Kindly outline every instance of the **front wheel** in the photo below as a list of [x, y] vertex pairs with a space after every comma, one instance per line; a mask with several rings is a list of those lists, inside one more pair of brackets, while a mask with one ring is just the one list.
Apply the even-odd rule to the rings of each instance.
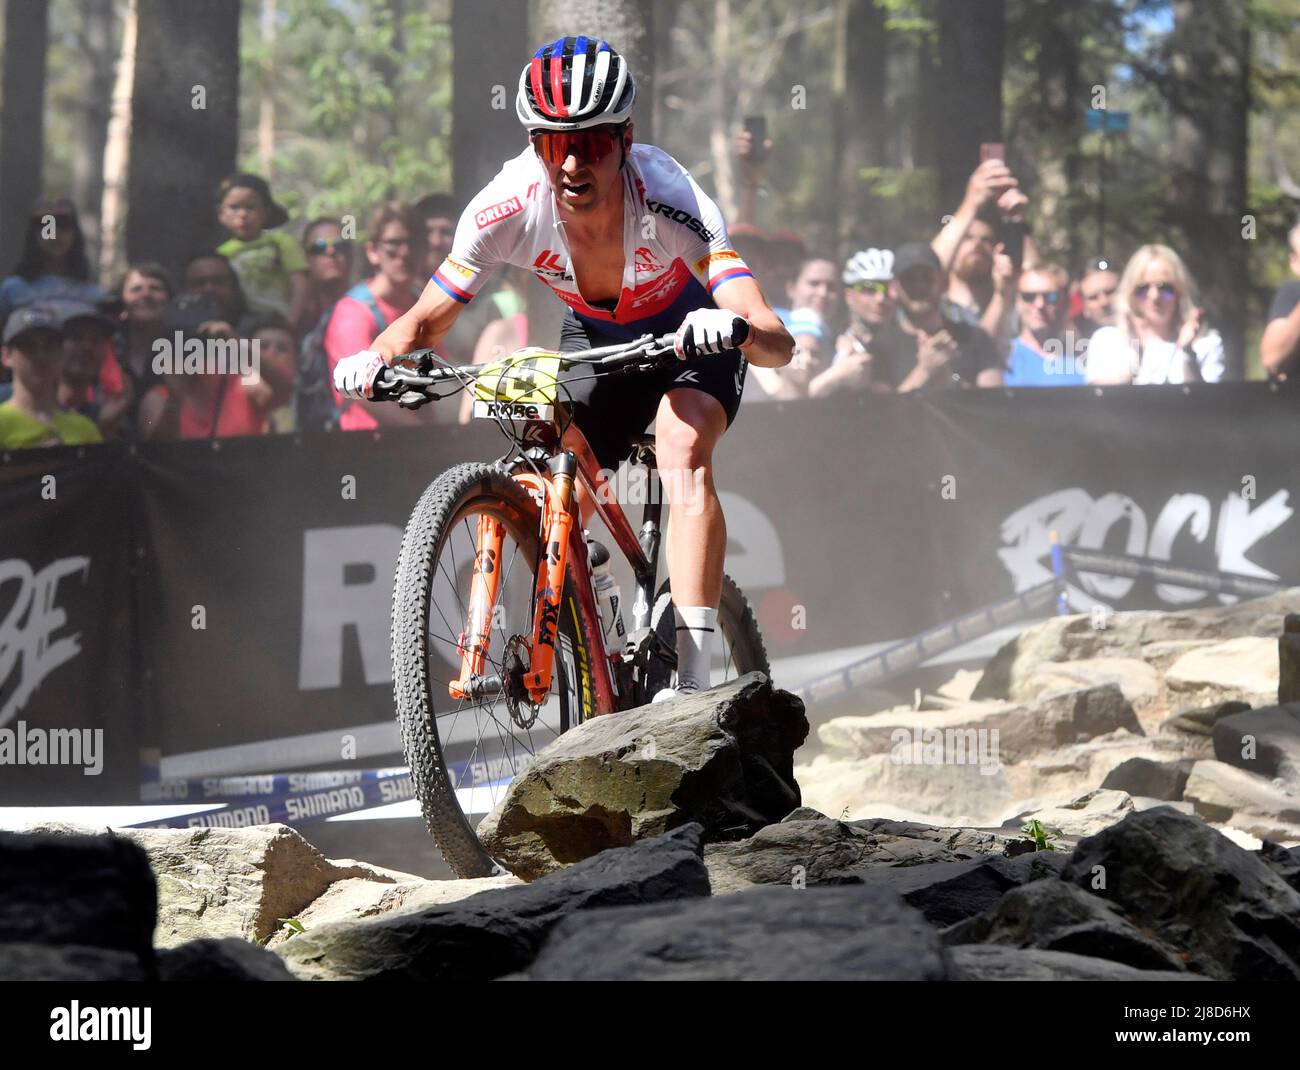
[[517, 670], [520, 637], [532, 637], [534, 583], [540, 543], [540, 511], [528, 491], [498, 466], [466, 463], [450, 469], [431, 484], [414, 509], [404, 534], [395, 582], [391, 638], [394, 693], [405, 754], [424, 819], [446, 862], [459, 877], [487, 876], [499, 870], [475, 834], [478, 821], [504, 798], [511, 780], [555, 737], [594, 714], [590, 647], [580, 625], [570, 576], [566, 581], [557, 628], [552, 689], [538, 707], [512, 700], [509, 688], [471, 698], [451, 699], [448, 684], [459, 675], [458, 637], [465, 624], [476, 560], [477, 519], [487, 514], [504, 528], [499, 556], [484, 555], [483, 569], [499, 569], [499, 586], [489, 634], [487, 670], [503, 681]]
[[[717, 619], [718, 632], [715, 637], [711, 662], [710, 686], [717, 686], [755, 670], [770, 676], [768, 656], [751, 607], [741, 590], [729, 576], [724, 574]], [[660, 588], [651, 615], [650, 626], [658, 641], [656, 645], [661, 653], [651, 657], [646, 677], [645, 701], [649, 702], [660, 689], [676, 686], [676, 624], [669, 584], [665, 582]]]

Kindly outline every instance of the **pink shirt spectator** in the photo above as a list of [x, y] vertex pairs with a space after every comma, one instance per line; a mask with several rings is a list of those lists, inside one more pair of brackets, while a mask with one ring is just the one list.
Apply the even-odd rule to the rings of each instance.
[[[368, 348], [380, 332], [381, 328], [367, 304], [351, 296], [344, 296], [338, 302], [327, 326], [324, 341], [332, 383], [333, 371], [339, 360]], [[365, 402], [350, 401], [342, 407], [339, 423], [340, 429], [349, 431], [374, 429], [379, 425]], [[387, 324], [398, 318], [405, 311], [376, 296], [375, 300]], [[332, 387], [336, 405], [344, 404], [337, 390]]]

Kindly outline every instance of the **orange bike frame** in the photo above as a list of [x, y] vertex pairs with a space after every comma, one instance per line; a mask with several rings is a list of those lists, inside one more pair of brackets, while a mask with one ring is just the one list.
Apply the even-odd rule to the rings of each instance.
[[[542, 544], [535, 584], [535, 609], [530, 649], [530, 662], [524, 681], [533, 702], [541, 703], [550, 689], [554, 665], [554, 650], [567, 570], [571, 560], [577, 575], [588, 579], [591, 573], [574, 484], [574, 470], [595, 504], [595, 508], [640, 581], [648, 575], [653, 584], [654, 565], [642, 547], [620, 505], [614, 499], [591, 448], [577, 427], [569, 426], [563, 441], [570, 449], [555, 456], [549, 477], [526, 469], [513, 475], [540, 504], [542, 515]], [[503, 525], [494, 518], [480, 514], [476, 538], [476, 551], [466, 630], [460, 635], [457, 649], [462, 659], [460, 677], [449, 684], [449, 693], [456, 699], [464, 698], [471, 679], [482, 675], [486, 667], [493, 609], [498, 594]], [[606, 649], [598, 609], [590, 581], [575, 583], [576, 614], [583, 632], [593, 643], [592, 668], [596, 714], [612, 713], [618, 706], [613, 680], [611, 653]]]

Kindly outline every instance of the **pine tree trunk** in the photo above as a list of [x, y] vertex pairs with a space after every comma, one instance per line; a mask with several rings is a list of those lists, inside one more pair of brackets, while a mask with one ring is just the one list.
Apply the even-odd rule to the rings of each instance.
[[103, 191], [100, 215], [100, 241], [99, 262], [100, 278], [111, 285], [124, 272], [126, 264], [125, 237], [126, 195], [130, 156], [131, 114], [138, 32], [138, 0], [130, 0], [123, 28], [115, 79], [112, 91], [103, 158]]
[[863, 168], [882, 166], [884, 161], [886, 78], [885, 20], [883, 11], [875, 0], [847, 0], [843, 39], [844, 59], [844, 91], [839, 103], [841, 117], [842, 153], [840, 169], [839, 226], [838, 238], [846, 254], [862, 246], [875, 233], [880, 206], [868, 193], [861, 177]]
[[961, 200], [969, 174], [979, 163], [979, 144], [1002, 141], [1002, 100], [1004, 0], [939, 0], [939, 66], [933, 117], [937, 141], [940, 195], [944, 212], [953, 211]]
[[73, 198], [80, 212], [81, 224], [87, 240], [87, 254], [93, 264], [98, 263], [101, 201], [103, 196], [103, 169], [113, 83], [115, 54], [113, 48], [114, 17], [112, 0], [81, 0], [82, 28], [80, 39], [88, 67], [85, 97], [80, 101], [76, 119], [76, 136], [72, 158]]
[[[48, 3], [44, 0], [28, 0], [22, 3], [10, 0], [5, 4], [4, 27], [3, 111], [0, 115], [0, 247], [16, 262], [21, 249], [28, 214], [41, 192], [43, 152], [43, 113], [48, 35]], [[14, 265], [11, 261], [0, 266], [0, 274], [8, 274]]]
[[1200, 285], [1202, 302], [1225, 341], [1228, 377], [1242, 377], [1244, 360], [1247, 241], [1242, 232], [1246, 203], [1246, 172], [1249, 108], [1249, 35], [1245, 0], [1223, 0], [1213, 5], [1173, 0], [1175, 24], [1170, 43], [1166, 97], [1172, 116], [1169, 195], [1172, 217], [1183, 240], [1179, 250]]
[[215, 221], [215, 191], [221, 179], [235, 169], [238, 143], [239, 0], [208, 0], [201, 4], [176, 4], [167, 0], [138, 0], [138, 30], [128, 186], [127, 249], [131, 260], [154, 259], [177, 271], [191, 253], [215, 246], [223, 236]]
[[527, 142], [516, 115], [515, 104], [519, 74], [536, 45], [529, 41], [527, 29], [527, 0], [499, 0], [488, 5], [479, 0], [452, 0], [452, 133], [450, 139], [454, 195], [464, 204], [494, 176], [506, 160], [518, 154]]
[[258, 156], [261, 173], [269, 182], [274, 180], [273, 163], [275, 147], [275, 113], [273, 88], [275, 76], [275, 71], [273, 59], [276, 39], [276, 25], [278, 10], [277, 0], [262, 0], [260, 27], [261, 44], [264, 54], [260, 72], [262, 87], [259, 103], [258, 128]]

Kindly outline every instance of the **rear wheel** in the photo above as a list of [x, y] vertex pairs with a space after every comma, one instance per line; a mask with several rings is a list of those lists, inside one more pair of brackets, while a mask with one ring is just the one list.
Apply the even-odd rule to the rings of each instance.
[[[710, 686], [717, 686], [754, 670], [771, 676], [767, 653], [752, 610], [744, 595], [729, 575], [724, 574], [711, 662]], [[645, 701], [650, 701], [659, 690], [676, 685], [676, 625], [669, 585], [666, 581], [661, 587], [651, 614], [650, 625], [658, 640], [657, 648], [664, 653], [651, 657], [647, 674]]]
[[505, 680], [511, 673], [512, 651], [532, 635], [533, 587], [540, 540], [540, 510], [528, 492], [499, 467], [466, 463], [444, 472], [422, 495], [405, 530], [395, 581], [392, 624], [393, 683], [399, 724], [413, 784], [426, 824], [447, 863], [459, 877], [483, 876], [500, 871], [474, 833], [479, 820], [502, 800], [513, 776], [560, 734], [593, 714], [590, 649], [580, 629], [571, 580], [567, 579], [558, 627], [551, 692], [539, 707], [511, 698], [507, 689], [475, 698], [452, 699], [447, 685], [459, 675], [458, 637], [465, 627], [476, 549], [477, 520], [486, 513], [506, 529], [499, 557], [500, 581], [490, 632], [487, 672]]

